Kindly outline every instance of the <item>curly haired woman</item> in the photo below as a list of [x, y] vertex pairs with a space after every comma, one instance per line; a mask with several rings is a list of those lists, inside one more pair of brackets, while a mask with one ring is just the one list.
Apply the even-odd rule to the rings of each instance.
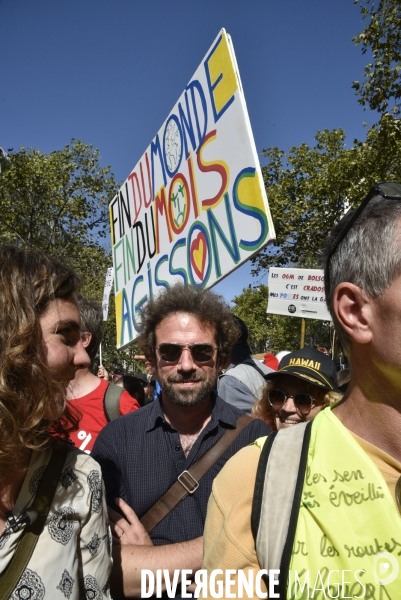
[[[81, 344], [80, 319], [75, 297], [78, 280], [70, 269], [36, 251], [25, 251], [8, 245], [0, 249], [0, 278], [2, 286], [0, 294], [0, 597], [74, 600], [82, 597], [103, 598], [103, 594], [109, 598], [108, 581], [111, 565], [107, 516], [100, 469], [95, 461], [66, 442], [70, 430], [76, 429], [76, 421], [66, 406], [66, 385], [78, 369], [89, 365], [89, 358]], [[35, 534], [37, 540], [29, 559], [21, 560], [21, 550]], [[59, 455], [59, 471], [48, 471]], [[44, 512], [42, 499], [47, 495], [50, 509]], [[21, 570], [15, 583], [9, 573]], [[39, 525], [42, 518], [44, 523], [40, 532]], [[4, 588], [11, 586], [6, 596]], [[49, 481], [54, 478], [53, 489]]]

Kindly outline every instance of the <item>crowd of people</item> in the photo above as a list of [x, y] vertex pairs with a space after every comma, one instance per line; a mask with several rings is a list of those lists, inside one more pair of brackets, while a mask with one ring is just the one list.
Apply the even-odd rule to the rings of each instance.
[[[203, 570], [224, 597], [241, 597], [245, 577], [248, 597], [295, 598], [320, 597], [381, 598], [398, 598], [401, 580], [397, 559], [401, 554], [401, 459], [400, 426], [401, 354], [397, 343], [401, 329], [401, 184], [376, 184], [358, 210], [348, 212], [329, 236], [324, 253], [326, 298], [350, 370], [339, 380], [333, 360], [323, 350], [309, 347], [275, 357], [268, 353], [262, 363], [251, 356], [246, 325], [232, 314], [226, 302], [212, 291], [175, 284], [148, 302], [143, 311], [139, 341], [149, 374], [119, 374], [112, 381], [102, 365], [95, 376], [94, 363], [102, 338], [102, 314], [98, 304], [78, 294], [78, 278], [68, 267], [38, 251], [8, 246], [0, 248], [1, 297], [0, 301], [0, 599], [89, 599], [142, 597], [142, 572], [164, 572], [158, 591], [167, 597], [183, 598], [199, 584], [195, 574]], [[216, 597], [216, 588], [206, 586], [203, 597]], [[180, 579], [183, 570], [191, 571], [190, 581]]]

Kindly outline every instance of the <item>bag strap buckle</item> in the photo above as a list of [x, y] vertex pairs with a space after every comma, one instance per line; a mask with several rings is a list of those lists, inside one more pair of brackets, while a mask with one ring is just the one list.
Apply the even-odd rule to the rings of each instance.
[[199, 487], [199, 482], [186, 470], [184, 470], [178, 477], [179, 482], [184, 488], [187, 492], [189, 494], [193, 494]]

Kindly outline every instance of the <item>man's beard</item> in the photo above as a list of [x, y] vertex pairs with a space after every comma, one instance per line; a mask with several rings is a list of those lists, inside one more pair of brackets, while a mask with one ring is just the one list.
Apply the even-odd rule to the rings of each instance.
[[[165, 378], [158, 372], [157, 378], [163, 391], [171, 402], [177, 405], [182, 406], [190, 407], [198, 405], [206, 399], [216, 387], [217, 373], [210, 374], [209, 377], [202, 369], [191, 373], [186, 377], [177, 374], [169, 376]], [[185, 382], [194, 381], [201, 382], [201, 386], [196, 388], [188, 387], [187, 389], [183, 388], [178, 389], [173, 383]]]

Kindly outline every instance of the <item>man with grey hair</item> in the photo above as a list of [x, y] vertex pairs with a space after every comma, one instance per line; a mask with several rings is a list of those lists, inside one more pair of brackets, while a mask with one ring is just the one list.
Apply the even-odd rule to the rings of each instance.
[[[365, 598], [398, 598], [400, 589], [401, 521], [401, 343], [401, 185], [393, 183], [375, 184], [357, 210], [349, 212], [337, 225], [329, 237], [324, 251], [326, 298], [340, 339], [351, 366], [351, 379], [343, 401], [322, 411], [310, 423], [283, 430], [241, 451], [229, 462], [214, 481], [205, 528], [203, 568], [254, 572], [263, 569], [268, 578], [265, 586], [255, 579], [255, 598], [269, 589], [269, 597], [293, 598], [318, 597]], [[305, 399], [288, 397], [296, 404]]]

